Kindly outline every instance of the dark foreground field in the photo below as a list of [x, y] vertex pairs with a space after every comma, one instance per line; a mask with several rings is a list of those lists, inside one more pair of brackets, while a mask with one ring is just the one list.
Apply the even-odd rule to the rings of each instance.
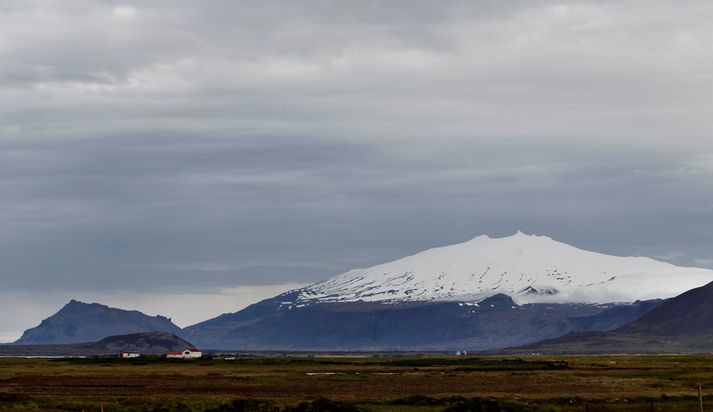
[[[713, 355], [684, 355], [679, 356], [622, 356], [498, 358], [432, 357], [406, 358], [362, 357], [266, 357], [174, 362], [156, 359], [122, 361], [117, 359], [87, 360], [0, 359], [0, 411], [99, 411], [102, 404], [105, 411], [351, 411], [591, 411], [698, 411], [697, 383], [713, 393]], [[713, 411], [713, 395], [706, 409]]]

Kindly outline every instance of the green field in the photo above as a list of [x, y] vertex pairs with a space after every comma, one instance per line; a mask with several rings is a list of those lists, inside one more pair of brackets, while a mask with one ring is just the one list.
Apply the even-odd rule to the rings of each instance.
[[133, 360], [105, 359], [52, 360], [44, 359], [0, 359], [0, 411], [99, 411], [102, 406], [107, 411], [352, 411], [591, 411], [699, 411], [697, 384], [712, 395], [706, 410], [713, 411], [713, 355], [628, 356], [588, 356], [504, 358], [494, 357], [330, 357], [296, 356], [249, 357], [230, 360], [168, 361], [157, 358]]

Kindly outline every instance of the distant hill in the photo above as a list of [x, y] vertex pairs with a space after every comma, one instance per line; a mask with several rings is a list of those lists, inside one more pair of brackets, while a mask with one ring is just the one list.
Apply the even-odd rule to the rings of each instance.
[[7, 345], [0, 345], [0, 355], [10, 356], [14, 355], [21, 356], [83, 356], [117, 354], [121, 352], [138, 352], [144, 354], [160, 354], [172, 351], [179, 351], [193, 346], [192, 344], [171, 333], [163, 332], [152, 332], [148, 333], [139, 333], [107, 337], [97, 342], [70, 344], [55, 344], [21, 345], [17, 344]]
[[571, 333], [559, 338], [545, 341], [514, 350], [517, 351], [552, 353], [693, 353], [713, 351], [713, 282], [704, 286], [690, 290], [676, 297], [667, 300], [637, 319], [623, 326], [608, 332], [591, 333]]
[[137, 311], [130, 311], [110, 307], [96, 303], [86, 303], [72, 300], [55, 314], [44, 320], [36, 327], [26, 330], [21, 337], [14, 344], [63, 344], [89, 342], [95, 342], [109, 336], [122, 335], [146, 332], [168, 332], [181, 336], [181, 328], [172, 323], [170, 318], [159, 316], [152, 317]]

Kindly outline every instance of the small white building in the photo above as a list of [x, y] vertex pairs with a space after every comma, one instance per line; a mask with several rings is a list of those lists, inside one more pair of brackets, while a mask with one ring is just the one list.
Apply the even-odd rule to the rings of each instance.
[[140, 357], [140, 353], [132, 352], [121, 352], [119, 355], [120, 358], [136, 358]]
[[179, 352], [170, 352], [166, 354], [167, 359], [168, 358], [191, 359], [202, 358], [202, 352], [195, 348], [189, 348]]

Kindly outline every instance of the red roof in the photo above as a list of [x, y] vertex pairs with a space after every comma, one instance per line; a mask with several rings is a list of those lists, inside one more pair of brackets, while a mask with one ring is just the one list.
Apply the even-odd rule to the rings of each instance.
[[182, 355], [182, 352], [168, 352], [167, 355]]
[[201, 352], [196, 348], [189, 348], [188, 350], [192, 352]]

